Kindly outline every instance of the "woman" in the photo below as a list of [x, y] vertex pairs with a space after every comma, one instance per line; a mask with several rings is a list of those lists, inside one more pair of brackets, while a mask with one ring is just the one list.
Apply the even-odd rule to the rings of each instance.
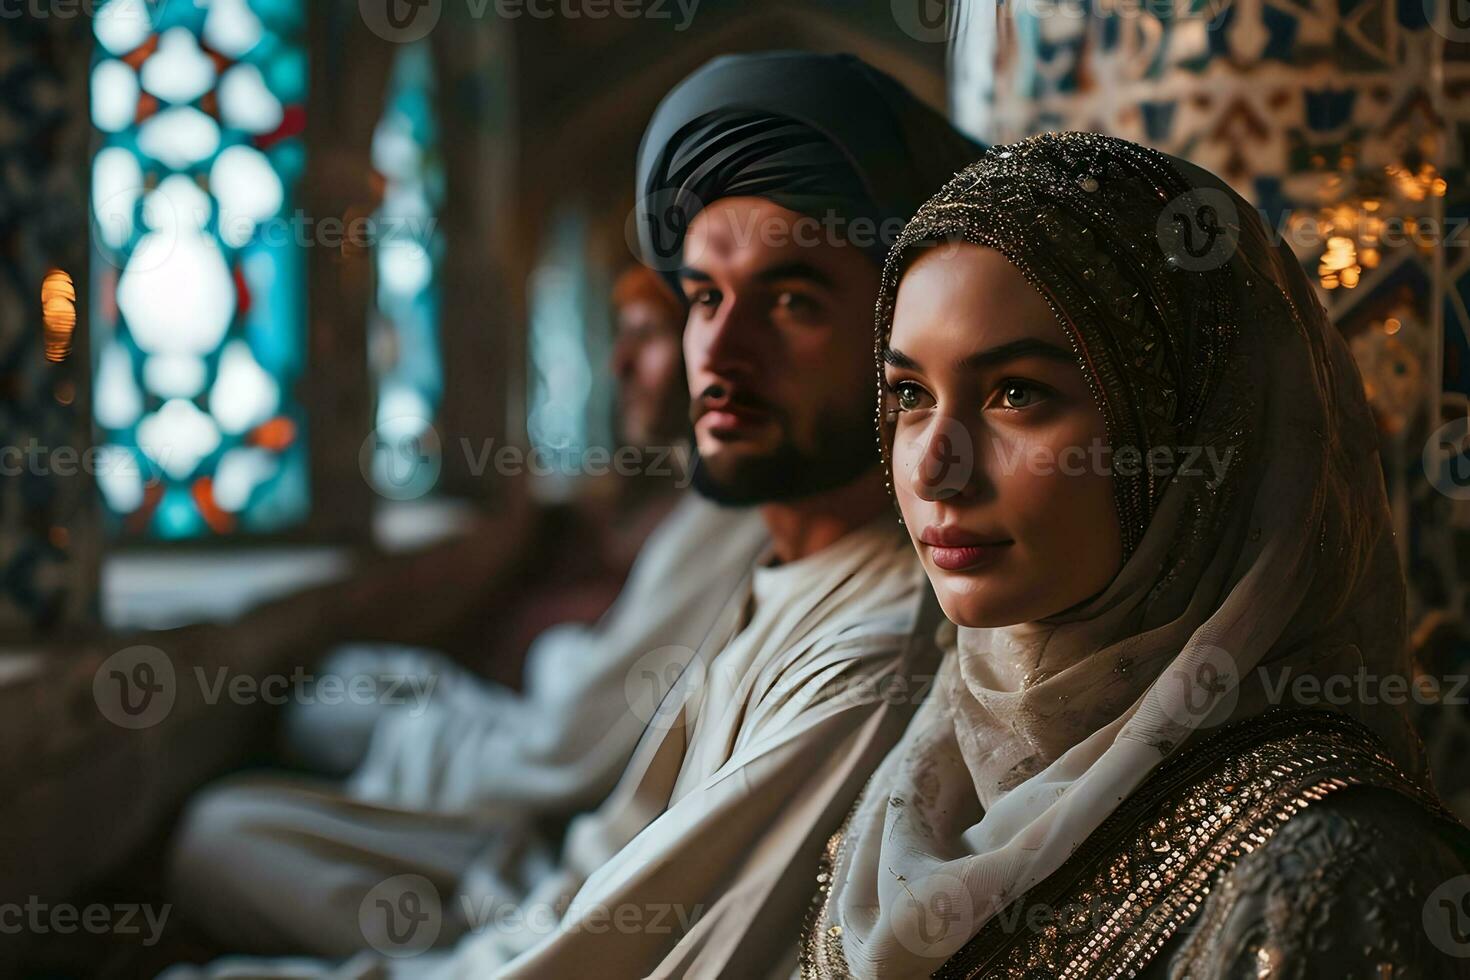
[[1470, 951], [1466, 831], [1446, 815], [1422, 780], [1418, 741], [1397, 707], [1368, 684], [1404, 679], [1404, 597], [1370, 419], [1356, 370], [1295, 262], [1269, 244], [1263, 224], [1223, 183], [1192, 166], [1116, 138], [1053, 133], [991, 150], [920, 209], [890, 254], [879, 304], [880, 424], [896, 502], [959, 642], [930, 697], [828, 848], [802, 950], [802, 975], [878, 977], [1432, 977], [1464, 975]]

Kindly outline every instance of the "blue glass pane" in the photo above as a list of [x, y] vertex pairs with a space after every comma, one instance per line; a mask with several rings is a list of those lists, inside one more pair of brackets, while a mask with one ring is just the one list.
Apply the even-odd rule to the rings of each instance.
[[[595, 280], [587, 259], [586, 222], [580, 214], [568, 211], [557, 216], [552, 225], [545, 248], [530, 283], [530, 399], [527, 418], [528, 434], [546, 467], [570, 477], [580, 471], [583, 453], [589, 448], [611, 444], [611, 399], [602, 365], [606, 363], [611, 330], [602, 298], [606, 293]], [[542, 480], [542, 489], [551, 496], [559, 495], [569, 485]]]
[[290, 36], [299, 32], [304, 28], [304, 6], [297, 0], [248, 0], [249, 6], [263, 22], [269, 26], [273, 34]]
[[298, 49], [281, 46], [271, 46], [264, 52], [267, 56], [260, 60], [260, 68], [270, 86], [284, 101], [300, 101], [304, 99], [307, 85], [308, 68], [305, 53]]
[[396, 500], [430, 491], [438, 467], [420, 468], [422, 479], [408, 483], [395, 476], [395, 466], [405, 459], [416, 459], [433, 440], [426, 438], [442, 401], [443, 377], [439, 331], [439, 287], [443, 242], [436, 225], [444, 197], [444, 171], [434, 108], [435, 86], [430, 49], [422, 43], [401, 47], [391, 74], [383, 115], [374, 133], [372, 159], [383, 184], [383, 200], [372, 220], [377, 285], [375, 311], [369, 327], [369, 359], [376, 390], [375, 426], [378, 437], [372, 476], [379, 491]]
[[[304, 368], [305, 339], [299, 332], [300, 318], [292, 316], [292, 305], [303, 292], [304, 263], [300, 248], [290, 242], [256, 240], [242, 251], [240, 263], [245, 280], [255, 300], [245, 319], [244, 334], [255, 357], [265, 370], [279, 377], [297, 377]], [[298, 329], [288, 330], [280, 328], [283, 321]]]
[[138, 0], [108, 0], [95, 19], [98, 48], [94, 60], [93, 115], [102, 133], [93, 171], [93, 233], [94, 413], [103, 451], [123, 462], [98, 478], [113, 531], [130, 535], [172, 538], [281, 530], [304, 519], [308, 506], [304, 411], [293, 395], [305, 361], [304, 255], [290, 220], [305, 156], [300, 136], [304, 115], [303, 0], [206, 0], [155, 5]]

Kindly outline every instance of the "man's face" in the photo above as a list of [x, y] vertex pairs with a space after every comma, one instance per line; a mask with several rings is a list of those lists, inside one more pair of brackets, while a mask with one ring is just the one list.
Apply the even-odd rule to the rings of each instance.
[[688, 401], [681, 349], [682, 322], [676, 311], [650, 299], [635, 299], [622, 305], [617, 312], [617, 329], [612, 356], [612, 367], [619, 386], [618, 397], [622, 438], [632, 445], [649, 448], [671, 445], [683, 435], [687, 422]]
[[721, 198], [696, 216], [685, 239], [680, 283], [691, 308], [683, 339], [700, 463], [695, 482], [703, 494], [723, 503], [744, 504], [798, 498], [848, 484], [877, 462], [874, 434], [873, 308], [879, 285], [879, 267], [860, 248], [825, 238], [811, 220], [759, 197]]

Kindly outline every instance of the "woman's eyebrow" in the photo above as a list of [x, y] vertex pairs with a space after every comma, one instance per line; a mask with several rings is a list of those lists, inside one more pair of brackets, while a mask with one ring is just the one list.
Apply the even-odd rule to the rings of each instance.
[[1026, 357], [1038, 357], [1069, 364], [1076, 364], [1077, 358], [1072, 352], [1050, 342], [1034, 338], [1024, 338], [968, 355], [959, 362], [961, 366], [973, 370], [978, 370]]
[[897, 349], [885, 345], [882, 349], [881, 354], [882, 361], [886, 364], [903, 369], [917, 369], [919, 366], [917, 362]]
[[[978, 370], [1025, 357], [1040, 357], [1069, 364], [1076, 364], [1076, 358], [1072, 352], [1046, 341], [1032, 338], [1024, 338], [967, 355], [959, 361], [960, 366], [972, 370]], [[885, 346], [880, 355], [884, 363], [902, 369], [917, 370], [920, 366], [916, 360], [896, 348]]]

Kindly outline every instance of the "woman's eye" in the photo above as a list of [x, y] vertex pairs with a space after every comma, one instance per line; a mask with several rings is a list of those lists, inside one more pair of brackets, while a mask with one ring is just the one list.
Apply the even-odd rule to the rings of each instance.
[[922, 390], [912, 382], [899, 382], [891, 387], [900, 411], [909, 411], [919, 408], [922, 402]]
[[1005, 382], [1001, 387], [1000, 391], [1006, 407], [1013, 409], [1021, 409], [1030, 407], [1045, 398], [1045, 391], [1039, 386], [1026, 382], [1013, 380]]
[[706, 307], [708, 308], [717, 306], [719, 301], [719, 295], [717, 291], [712, 289], [702, 289], [693, 293], [689, 300], [691, 306]]

